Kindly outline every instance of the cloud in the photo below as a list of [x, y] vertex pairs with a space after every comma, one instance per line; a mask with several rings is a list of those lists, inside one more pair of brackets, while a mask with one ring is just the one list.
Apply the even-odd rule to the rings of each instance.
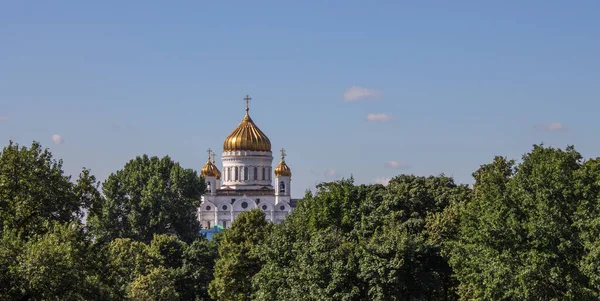
[[0, 115], [0, 121], [5, 121], [9, 119], [8, 116], [4, 115]]
[[535, 126], [536, 129], [542, 131], [560, 131], [566, 129], [564, 125], [562, 123], [558, 122], [550, 122], [552, 123], [544, 124], [539, 124]]
[[384, 122], [393, 120], [393, 117], [389, 115], [381, 113], [371, 113], [367, 115], [366, 120], [370, 122]]
[[330, 169], [326, 171], [325, 170], [324, 177], [330, 179], [334, 178], [338, 178], [339, 177], [339, 173], [335, 170], [334, 169]]
[[63, 144], [64, 142], [64, 140], [61, 135], [57, 134], [53, 134], [51, 137], [54, 142], [54, 143], [59, 144]]
[[382, 95], [382, 92], [378, 90], [370, 89], [354, 85], [355, 86], [349, 87], [351, 88], [346, 89], [343, 95], [344, 100], [349, 101], [354, 101], [364, 99], [374, 98], [378, 97]]
[[378, 177], [373, 181], [378, 184], [387, 185], [388, 183], [391, 179], [390, 177]]
[[387, 168], [396, 169], [408, 169], [412, 167], [408, 164], [402, 163], [398, 161], [394, 160], [393, 160], [386, 162], [385, 165]]

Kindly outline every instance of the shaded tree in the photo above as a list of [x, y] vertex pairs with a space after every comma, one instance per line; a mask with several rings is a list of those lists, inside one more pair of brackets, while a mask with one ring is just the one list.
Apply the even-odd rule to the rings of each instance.
[[109, 176], [102, 186], [104, 197], [101, 201], [91, 206], [87, 221], [90, 230], [99, 241], [107, 242], [115, 238], [131, 238], [145, 242], [152, 240], [154, 234], [171, 234], [188, 243], [192, 242], [198, 235], [200, 225], [196, 215], [197, 208], [200, 204], [200, 197], [204, 190], [204, 183], [201, 177], [191, 169], [183, 169], [179, 164], [172, 161], [168, 156], [162, 158], [143, 156], [137, 157], [126, 164], [124, 168]]
[[250, 300], [253, 293], [252, 282], [252, 278], [261, 268], [262, 262], [257, 253], [257, 246], [263, 242], [265, 238], [269, 235], [271, 224], [266, 221], [264, 213], [257, 209], [243, 212], [232, 222], [231, 227], [220, 234], [218, 245], [218, 258], [215, 264], [214, 278], [211, 282], [209, 288], [210, 295], [213, 299], [220, 300]]
[[514, 162], [497, 156], [491, 164], [483, 165], [474, 175], [476, 182], [474, 186], [473, 200], [466, 205], [460, 214], [460, 227], [457, 240], [453, 245], [450, 262], [460, 283], [459, 292], [462, 299], [506, 299], [539, 300], [571, 299], [575, 300], [596, 299], [588, 287], [588, 280], [578, 267], [584, 251], [575, 220], [582, 196], [577, 190], [577, 175], [582, 166], [581, 155], [571, 147], [564, 150], [535, 145], [531, 152], [523, 156], [523, 162], [515, 166]]
[[70, 182], [70, 178], [62, 173], [62, 160], [55, 160], [48, 149], [43, 149], [38, 142], [33, 142], [29, 148], [15, 144], [11, 141], [0, 153], [0, 231], [6, 228], [18, 230], [25, 237], [36, 234], [41, 234], [47, 231], [47, 227], [51, 221], [70, 222], [78, 219], [81, 215], [81, 204], [74, 190], [74, 184]]
[[172, 271], [162, 266], [160, 266], [150, 270], [148, 274], [139, 276], [131, 283], [128, 296], [129, 300], [150, 301], [164, 301], [179, 300], [179, 294], [175, 288], [175, 280]]

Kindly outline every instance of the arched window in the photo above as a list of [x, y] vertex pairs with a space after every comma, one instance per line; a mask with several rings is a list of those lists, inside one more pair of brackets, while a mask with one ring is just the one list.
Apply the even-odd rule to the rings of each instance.
[[238, 168], [236, 167], [234, 167], [234, 174], [235, 172], [234, 177], [235, 181], [238, 181], [239, 177], [238, 172]]
[[271, 175], [272, 174], [271, 167], [268, 167], [268, 180], [271, 181], [272, 180]]
[[264, 182], [266, 175], [265, 177], [266, 171], [264, 166], [262, 169], [262, 179]]
[[249, 180], [249, 176], [248, 167], [244, 167], [244, 180], [247, 181]]
[[254, 167], [254, 180], [258, 180], [258, 168], [256, 167]]
[[207, 190], [208, 192], [212, 192], [211, 187], [211, 183], [209, 182], [205, 183], [207, 184]]
[[281, 180], [279, 187], [279, 192], [285, 193], [285, 183], [282, 181]]

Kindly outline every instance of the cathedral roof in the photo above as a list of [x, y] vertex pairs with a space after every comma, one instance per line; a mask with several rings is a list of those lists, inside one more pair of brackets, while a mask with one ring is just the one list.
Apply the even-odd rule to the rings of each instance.
[[282, 147], [281, 152], [281, 160], [274, 170], [275, 176], [280, 177], [280, 176], [284, 176], [291, 177], [292, 173], [291, 174], [291, 170], [285, 162], [285, 158], [286, 154], [285, 155], [285, 151]]
[[282, 176], [286, 176], [291, 177], [291, 170], [283, 160], [276, 166], [276, 167], [274, 170], [275, 176], [279, 177]]
[[221, 175], [220, 171], [218, 169], [214, 163], [214, 159], [212, 163], [210, 158], [211, 152], [210, 148], [209, 150], [209, 157], [207, 162], [203, 167], [201, 170], [201, 174], [205, 177], [217, 177], [217, 179], [220, 179]]
[[[249, 110], [247, 105], [246, 110], [246, 114], [239, 125], [231, 132], [224, 142], [223, 150], [226, 152], [237, 151], [260, 151], [271, 152], [271, 144], [269, 139], [256, 125], [250, 117], [248, 112]], [[251, 99], [247, 95], [247, 100]]]

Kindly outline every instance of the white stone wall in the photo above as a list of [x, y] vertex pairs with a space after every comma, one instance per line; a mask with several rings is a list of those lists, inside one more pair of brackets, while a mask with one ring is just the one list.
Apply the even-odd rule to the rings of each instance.
[[223, 168], [222, 169], [221, 185], [233, 188], [240, 187], [247, 189], [253, 187], [272, 186], [272, 165], [273, 157], [271, 152], [235, 151], [237, 152], [223, 152], [222, 157]]
[[[259, 209], [263, 211], [267, 220], [276, 223], [282, 222], [292, 211], [290, 204], [290, 197], [282, 196], [277, 203], [275, 195], [247, 196], [243, 195], [235, 196], [212, 196], [208, 194], [202, 197], [202, 204], [198, 211], [198, 216], [203, 228], [208, 228], [219, 224], [225, 228], [229, 228], [231, 224], [240, 213], [254, 209]], [[259, 201], [257, 205], [257, 198]]]

